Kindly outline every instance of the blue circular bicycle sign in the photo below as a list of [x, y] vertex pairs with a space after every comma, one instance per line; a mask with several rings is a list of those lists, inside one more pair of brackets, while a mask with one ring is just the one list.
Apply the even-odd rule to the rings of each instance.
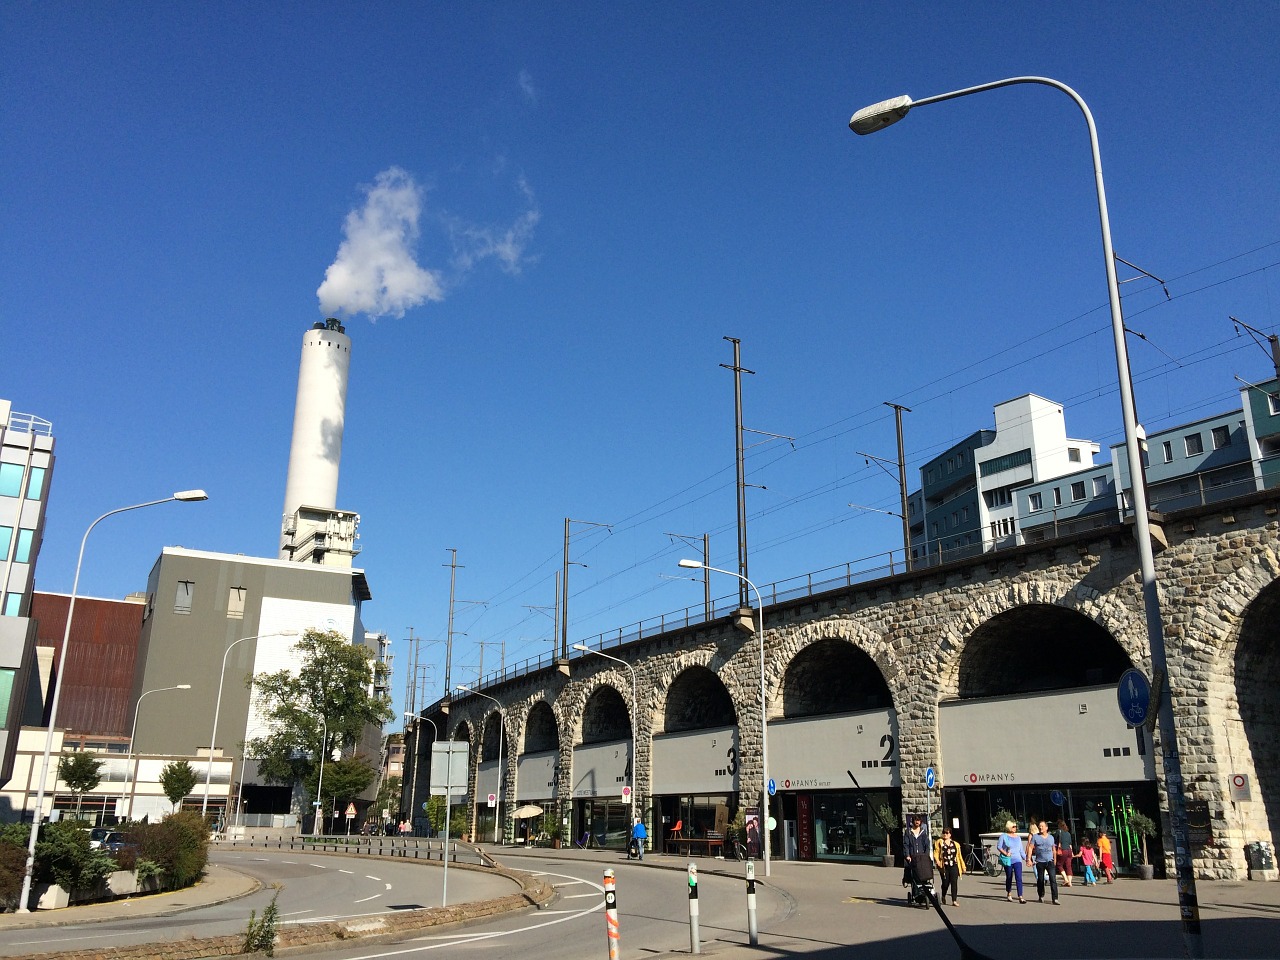
[[1125, 721], [1132, 726], [1141, 725], [1146, 719], [1150, 710], [1152, 693], [1150, 683], [1144, 674], [1139, 670], [1132, 668], [1125, 671], [1120, 679], [1117, 690], [1117, 696], [1120, 712]]

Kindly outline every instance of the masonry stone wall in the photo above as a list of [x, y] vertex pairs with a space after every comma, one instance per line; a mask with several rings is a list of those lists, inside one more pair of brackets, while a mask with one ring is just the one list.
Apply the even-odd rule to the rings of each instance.
[[[931, 765], [949, 782], [938, 740], [939, 703], [964, 694], [962, 679], [1002, 668], [1011, 648], [993, 641], [994, 632], [1016, 625], [1088, 620], [1088, 636], [1114, 642], [1113, 671], [1124, 659], [1151, 674], [1142, 584], [1130, 527], [1111, 527], [768, 607], [765, 612], [765, 703], [770, 720], [808, 710], [802, 691], [816, 677], [838, 676], [853, 664], [880, 675], [850, 679], [865, 696], [888, 694], [897, 718], [904, 809], [925, 805], [924, 769]], [[1169, 545], [1155, 556], [1180, 753], [1188, 798], [1209, 801], [1214, 844], [1194, 860], [1198, 876], [1231, 879], [1245, 877], [1244, 845], [1280, 833], [1280, 692], [1280, 531], [1276, 492], [1168, 516], [1163, 526]], [[626, 717], [611, 712], [612, 722], [636, 731], [636, 799], [640, 810], [648, 803], [652, 736], [695, 723], [712, 723], [725, 709], [701, 715], [692, 708], [691, 689], [708, 690], [707, 670], [726, 690], [739, 727], [740, 783], [761, 782], [760, 642], [725, 619], [609, 649], [634, 668], [640, 704], [632, 703], [631, 676], [623, 666], [589, 655], [574, 661], [569, 679], [551, 669], [485, 690], [505, 703], [508, 743], [523, 743], [530, 710], [551, 708], [560, 750], [559, 796], [571, 796], [573, 746], [592, 734], [587, 705], [604, 687], [625, 706]], [[1233, 772], [1251, 777], [1255, 799], [1231, 803], [1228, 779]], [[478, 729], [486, 711], [466, 700], [449, 722]], [[1017, 667], [1031, 668], [1054, 651], [1029, 647]], [[504, 793], [509, 797], [516, 770], [514, 750], [505, 764]], [[1157, 785], [1164, 805], [1163, 752], [1156, 736]], [[1258, 787], [1270, 789], [1271, 816]], [[983, 653], [984, 646], [1004, 651], [998, 659]], [[1246, 712], [1256, 729], [1246, 730], [1241, 711]], [[1172, 856], [1165, 822], [1166, 860]]]

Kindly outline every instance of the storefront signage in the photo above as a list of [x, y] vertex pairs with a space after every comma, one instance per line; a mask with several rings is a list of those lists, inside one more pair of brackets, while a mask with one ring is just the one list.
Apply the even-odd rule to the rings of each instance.
[[557, 796], [557, 776], [559, 761], [558, 751], [547, 751], [520, 755], [517, 761], [517, 780], [516, 795], [520, 802], [530, 802], [552, 799]]
[[727, 726], [655, 736], [652, 745], [653, 778], [651, 792], [655, 795], [666, 795], [692, 793], [728, 793], [739, 791], [738, 777], [740, 766], [738, 751], [738, 732], [736, 726]]
[[1017, 779], [1015, 774], [1011, 772], [970, 772], [964, 777], [965, 782], [972, 784], [987, 784], [1014, 783]]
[[771, 722], [769, 726], [769, 741], [771, 768], [780, 790], [841, 788], [847, 783], [847, 771], [852, 770], [864, 788], [879, 789], [900, 786], [896, 718], [892, 710], [885, 709], [852, 714], [829, 715]]
[[574, 748], [573, 759], [573, 797], [578, 798], [621, 798], [622, 787], [629, 782], [628, 774], [631, 740], [581, 745]]

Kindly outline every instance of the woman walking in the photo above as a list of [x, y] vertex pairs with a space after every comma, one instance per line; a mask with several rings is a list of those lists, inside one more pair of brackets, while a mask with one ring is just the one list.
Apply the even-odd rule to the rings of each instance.
[[1058, 871], [1064, 879], [1064, 884], [1067, 888], [1072, 887], [1073, 859], [1075, 852], [1073, 848], [1071, 835], [1064, 820], [1060, 818], [1057, 822], [1058, 829], [1055, 838], [1057, 849], [1057, 855]]
[[1013, 897], [1012, 892], [1015, 882], [1019, 903], [1025, 904], [1023, 884], [1023, 863], [1027, 859], [1023, 842], [1017, 832], [1016, 821], [1011, 820], [1006, 822], [1006, 829], [997, 842], [996, 849], [1000, 862], [1005, 867], [1006, 893], [1006, 900], [1012, 903]]
[[941, 838], [934, 844], [934, 861], [941, 875], [941, 898], [944, 903], [950, 889], [951, 903], [954, 906], [958, 905], [958, 877], [965, 872], [965, 866], [959, 843], [953, 840], [951, 829], [945, 826]]

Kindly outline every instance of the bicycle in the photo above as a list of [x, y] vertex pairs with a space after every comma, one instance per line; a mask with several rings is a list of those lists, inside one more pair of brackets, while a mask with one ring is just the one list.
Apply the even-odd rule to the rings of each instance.
[[966, 868], [969, 873], [974, 874], [981, 872], [992, 877], [998, 876], [1004, 871], [996, 857], [988, 861], [985, 857], [979, 845], [971, 844], [969, 848], [969, 853], [966, 863]]

